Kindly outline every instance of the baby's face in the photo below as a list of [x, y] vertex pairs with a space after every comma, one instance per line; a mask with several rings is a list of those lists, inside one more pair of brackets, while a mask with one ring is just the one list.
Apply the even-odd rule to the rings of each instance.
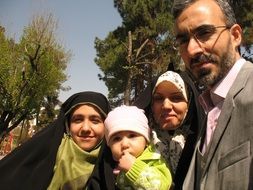
[[141, 135], [138, 133], [131, 131], [123, 131], [115, 133], [112, 137], [111, 137], [109, 142], [109, 146], [111, 149], [113, 156], [114, 160], [118, 161], [124, 153], [125, 152], [127, 152], [137, 158], [139, 156], [140, 156], [146, 147], [147, 143], [146, 139]]

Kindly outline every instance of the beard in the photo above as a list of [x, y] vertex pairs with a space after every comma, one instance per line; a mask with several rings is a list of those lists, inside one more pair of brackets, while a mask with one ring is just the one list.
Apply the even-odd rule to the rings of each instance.
[[192, 60], [192, 65], [194, 65], [194, 63], [202, 63], [209, 62], [216, 66], [217, 70], [213, 70], [210, 68], [201, 68], [195, 76], [200, 86], [212, 87], [218, 83], [221, 79], [225, 77], [234, 64], [235, 62], [235, 55], [233, 51], [231, 43], [228, 43], [227, 50], [226, 52], [225, 50], [220, 60], [214, 55], [210, 54], [202, 54]]

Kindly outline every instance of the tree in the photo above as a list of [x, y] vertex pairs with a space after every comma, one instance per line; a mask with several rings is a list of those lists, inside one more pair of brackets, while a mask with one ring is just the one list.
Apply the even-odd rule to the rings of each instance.
[[122, 26], [109, 33], [105, 40], [95, 39], [95, 47], [97, 51], [96, 63], [103, 72], [104, 76], [99, 75], [100, 79], [103, 80], [108, 88], [109, 94], [109, 99], [114, 103], [119, 105], [122, 101], [126, 104], [130, 104], [144, 87], [146, 83], [150, 82], [152, 76], [165, 71], [169, 62], [179, 62], [174, 49], [173, 48], [173, 27], [172, 16], [170, 13], [172, 3], [170, 1], [162, 0], [136, 0], [132, 1], [122, 0], [114, 0], [114, 4], [121, 16], [123, 21]]
[[241, 50], [242, 55], [244, 58], [253, 62], [253, 45], [252, 47], [253, 41], [253, 11], [252, 13], [253, 7], [253, 0], [242, 1], [240, 0], [230, 0], [231, 3], [235, 12], [236, 18], [238, 23], [242, 26], [243, 30], [243, 44], [242, 42], [243, 48], [242, 47]]
[[47, 101], [47, 97], [53, 97], [58, 95], [61, 84], [65, 81], [67, 77], [64, 73], [71, 54], [62, 47], [56, 40], [55, 31], [57, 27], [57, 23], [53, 18], [51, 14], [46, 16], [36, 16], [29, 25], [25, 27], [19, 43], [15, 43], [14, 40], [6, 38], [3, 29], [0, 32], [0, 51], [2, 56], [0, 58], [0, 72], [2, 73], [0, 77], [0, 136], [1, 138], [11, 130], [18, 126], [18, 124], [26, 118], [32, 117], [41, 107]]
[[[167, 67], [173, 64], [176, 69], [180, 69], [181, 63], [180, 57], [178, 53], [173, 50], [173, 41], [174, 37], [173, 32], [173, 21], [171, 13], [172, 1], [160, 0], [114, 0], [114, 5], [122, 18], [122, 26], [109, 33], [107, 37], [103, 40], [96, 38], [95, 43], [97, 54], [95, 61], [103, 73], [103, 75], [99, 74], [99, 78], [105, 82], [109, 92], [109, 100], [114, 104], [122, 104], [120, 103], [130, 104], [146, 84], [150, 82], [151, 77], [165, 71]], [[241, 50], [243, 58], [253, 61], [253, 52], [252, 48], [253, 38], [253, 14], [252, 12], [253, 0], [244, 1], [236, 0], [230, 0], [234, 9], [238, 23], [243, 27], [244, 38]]]

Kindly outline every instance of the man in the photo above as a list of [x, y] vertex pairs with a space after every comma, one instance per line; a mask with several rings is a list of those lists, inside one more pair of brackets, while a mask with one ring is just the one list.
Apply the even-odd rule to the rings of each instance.
[[253, 189], [253, 94], [253, 64], [243, 59], [240, 55], [239, 49], [242, 39], [242, 29], [236, 22], [233, 10], [226, 0], [175, 0], [173, 10], [175, 21], [176, 44], [188, 71], [195, 77], [199, 84], [203, 85], [207, 88], [200, 96], [200, 101], [207, 114], [207, 119], [199, 140], [196, 146], [189, 170], [185, 179], [183, 189], [189, 190], [193, 189], [210, 190], [217, 189], [230, 190]]

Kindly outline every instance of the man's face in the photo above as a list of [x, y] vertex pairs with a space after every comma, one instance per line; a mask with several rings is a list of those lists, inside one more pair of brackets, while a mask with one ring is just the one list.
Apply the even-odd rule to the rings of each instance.
[[235, 28], [240, 27], [237, 25], [231, 26], [233, 27], [226, 26], [225, 20], [220, 8], [215, 1], [205, 0], [200, 0], [195, 2], [183, 11], [176, 20], [176, 28], [177, 44], [182, 58], [185, 63], [187, 69], [195, 76], [199, 83], [212, 87], [226, 75], [235, 62], [240, 56], [237, 49], [241, 41], [241, 35], [239, 41], [234, 32]]

